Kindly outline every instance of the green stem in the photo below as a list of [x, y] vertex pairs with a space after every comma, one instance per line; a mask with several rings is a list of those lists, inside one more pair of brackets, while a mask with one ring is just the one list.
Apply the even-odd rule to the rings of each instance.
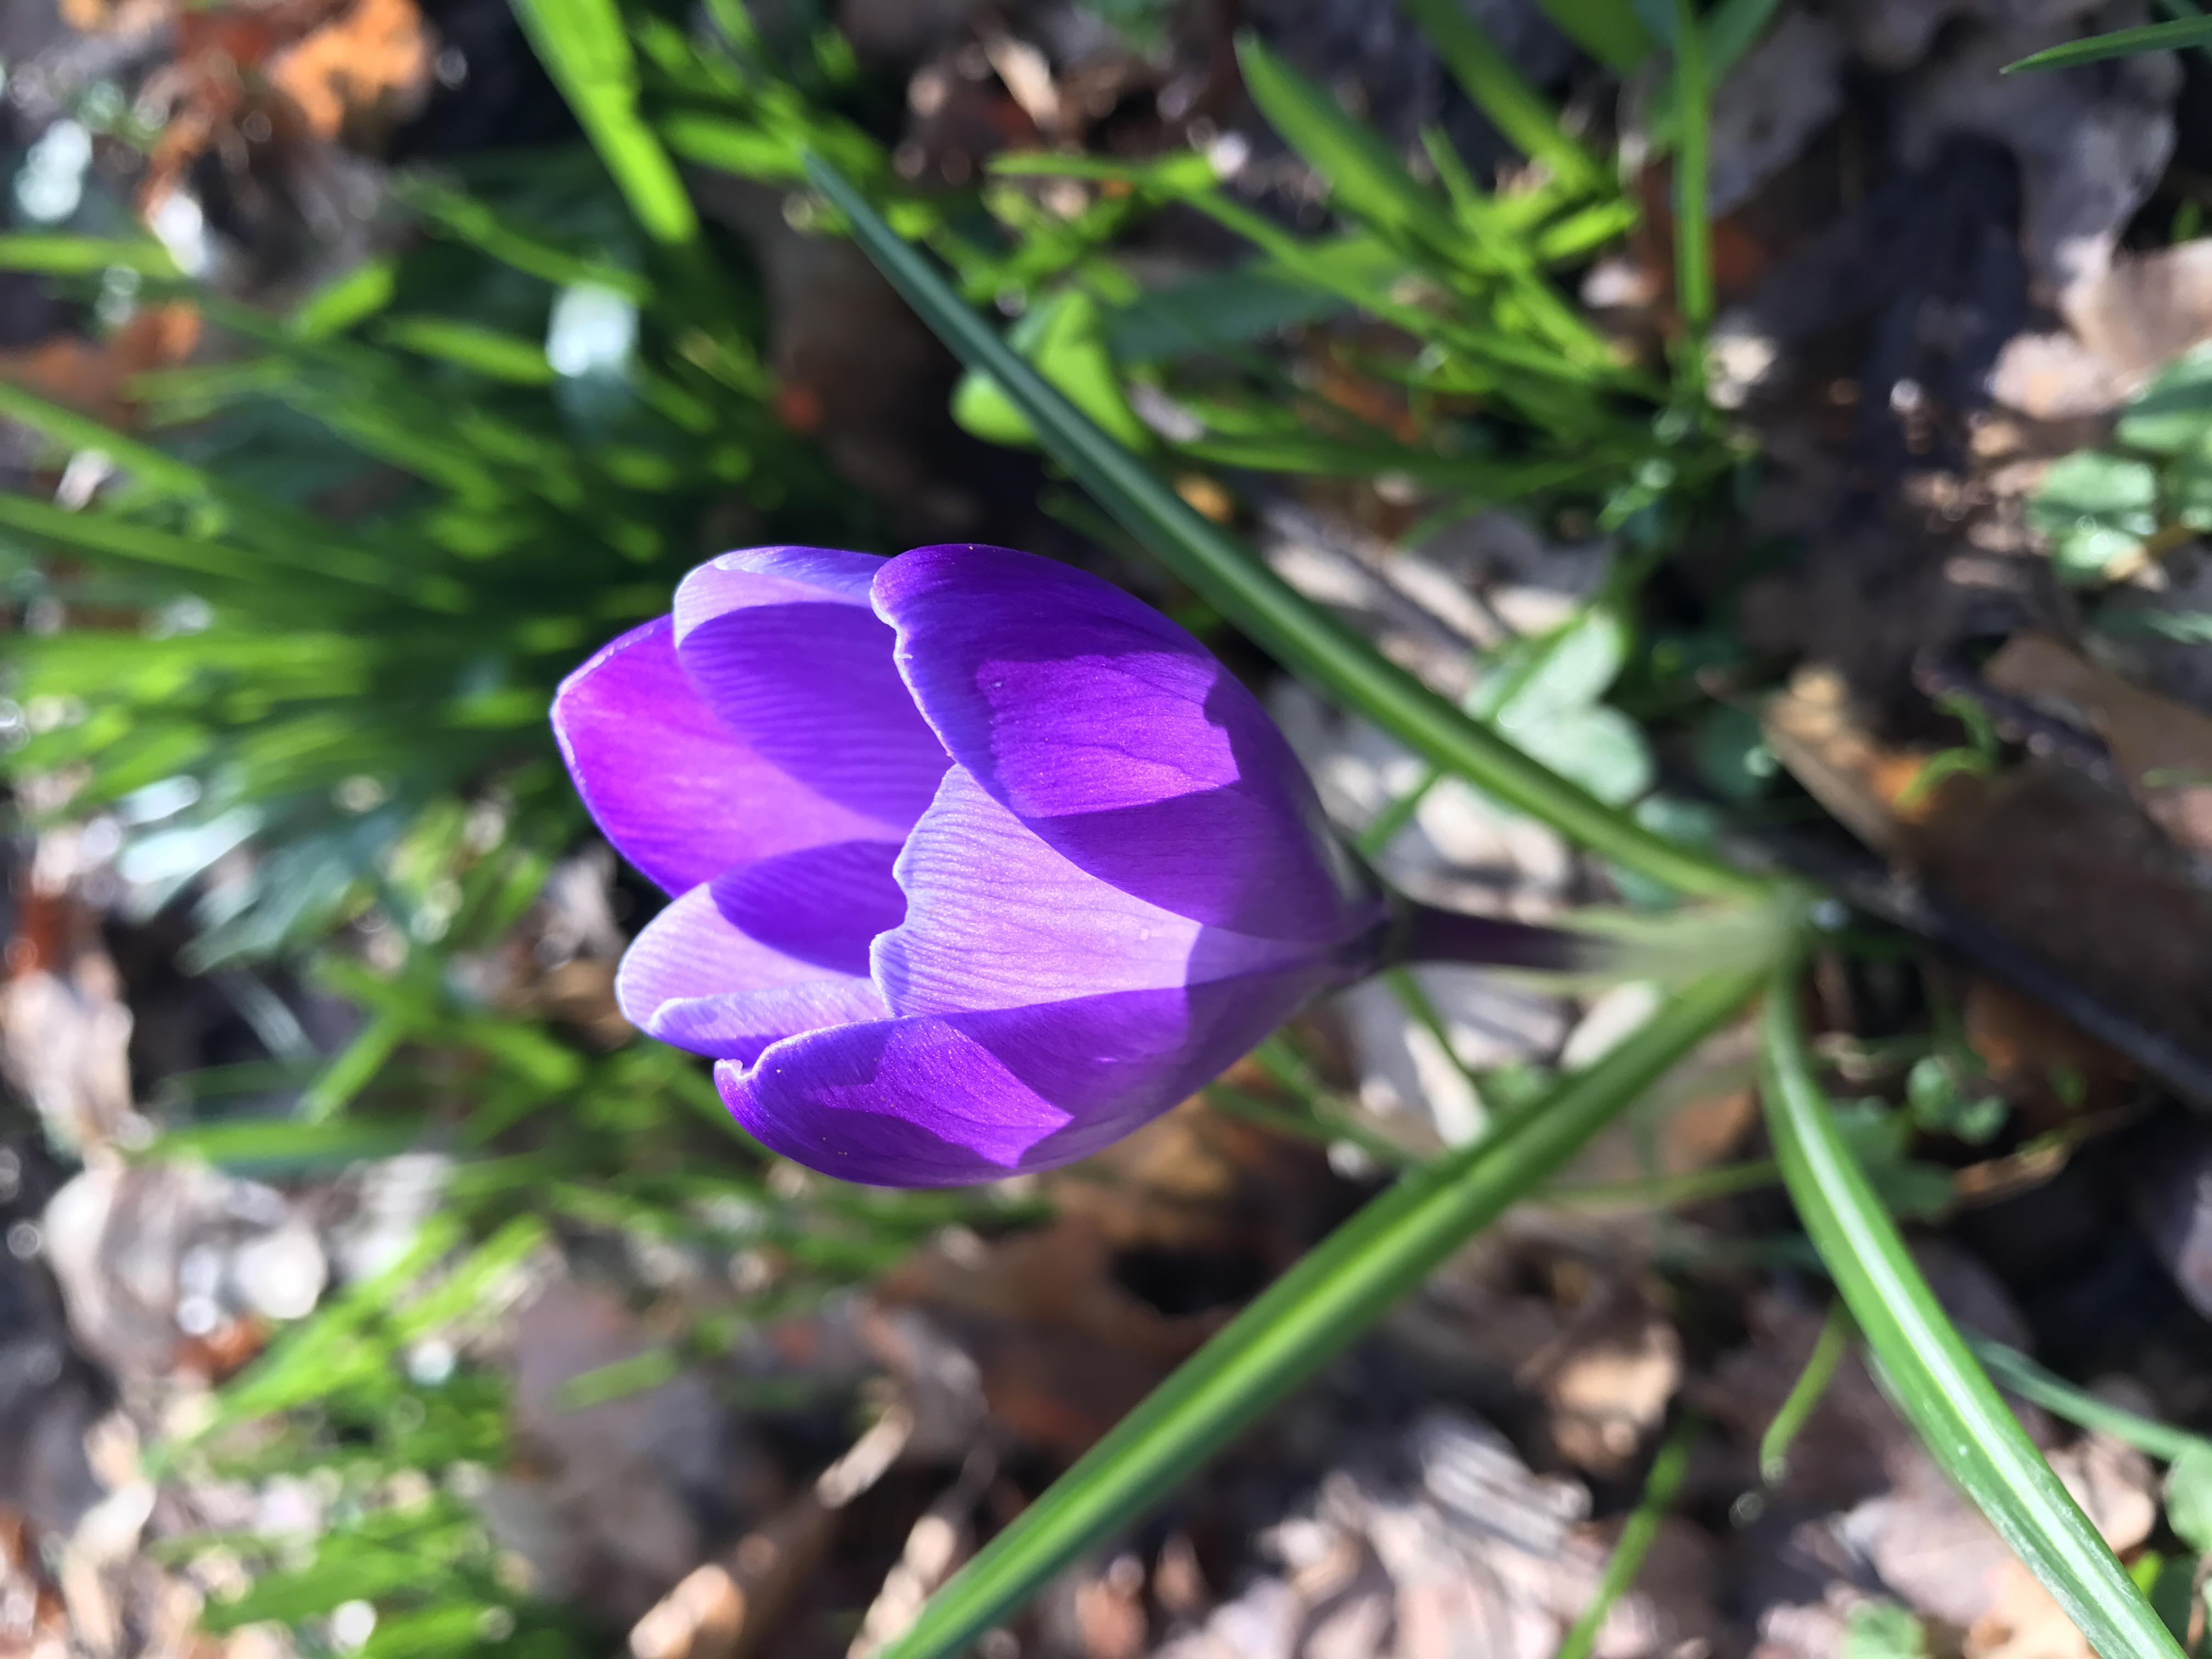
[[[1676, 105], [1680, 124], [1680, 140], [1674, 170], [1678, 306], [1694, 337], [1701, 337], [1712, 315], [1714, 302], [1708, 199], [1708, 175], [1711, 112], [1705, 38], [1689, 0], [1674, 0]], [[1702, 349], [1698, 339], [1692, 339], [1692, 350]]]
[[1829, 1387], [1856, 1332], [1847, 1309], [1840, 1300], [1831, 1307], [1805, 1366], [1760, 1440], [1759, 1456], [1761, 1480], [1771, 1487], [1787, 1478], [1789, 1450]]

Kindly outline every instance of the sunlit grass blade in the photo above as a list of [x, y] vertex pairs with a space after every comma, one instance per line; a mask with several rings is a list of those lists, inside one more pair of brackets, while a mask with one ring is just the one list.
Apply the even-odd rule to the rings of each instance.
[[2032, 1443], [1937, 1302], [1839, 1132], [1812, 1072], [1796, 1006], [1793, 973], [1779, 974], [1766, 1001], [1762, 1024], [1766, 1120], [1778, 1158], [1798, 1213], [1858, 1327], [1893, 1401], [1933, 1455], [2058, 1601], [2104, 1659], [2162, 1659], [2180, 1653], [2163, 1624]]
[[1743, 1004], [1759, 983], [1752, 975], [1717, 975], [1689, 988], [1598, 1062], [1507, 1117], [1482, 1141], [1423, 1166], [1374, 1200], [1291, 1269], [1115, 1428], [931, 1601], [914, 1625], [879, 1659], [945, 1659], [1018, 1607], [1065, 1564], [1132, 1523], [1381, 1316], [1462, 1242], [1546, 1179]]
[[2002, 73], [2058, 69], [2145, 52], [2212, 46], [2212, 18], [2185, 19], [2095, 35], [2045, 50], [2004, 66]]
[[125, 240], [54, 233], [24, 232], [0, 234], [0, 269], [46, 276], [94, 276], [112, 268], [126, 269], [149, 277], [174, 279], [181, 274], [165, 245], [149, 237]]
[[921, 255], [903, 242], [837, 173], [816, 156], [808, 167], [816, 185], [852, 225], [856, 239], [902, 294], [967, 367], [988, 374], [1030, 422], [1043, 446], [1127, 530], [1227, 619], [1288, 667], [1429, 760], [1618, 863], [1686, 893], [1749, 896], [1767, 890], [1765, 883], [1659, 836], [1517, 750], [1382, 655], [1341, 623], [1291, 588], [1262, 562], [1189, 507], [1141, 459], [1113, 441], [1033, 369], [968, 307]]
[[697, 217], [672, 159], [637, 109], [638, 70], [626, 24], [614, 0], [515, 0], [514, 9], [537, 55], [570, 106], [641, 225], [656, 241], [673, 245], [690, 243], [699, 233]]

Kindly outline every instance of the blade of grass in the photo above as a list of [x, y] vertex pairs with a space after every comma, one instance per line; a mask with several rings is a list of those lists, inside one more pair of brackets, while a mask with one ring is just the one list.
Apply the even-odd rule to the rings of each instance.
[[2212, 45], [2212, 17], [2180, 20], [2100, 34], [2047, 49], [2003, 66], [2002, 73], [2060, 69], [2140, 52]]
[[1522, 76], [1458, 0], [1400, 0], [1470, 96], [1504, 137], [1532, 160], [1543, 163], [1565, 184], [1591, 191], [1611, 188], [1608, 175], [1597, 159], [1560, 125], [1556, 111]]
[[1553, 23], [1585, 51], [1621, 76], [1632, 75], [1653, 49], [1652, 37], [1638, 17], [1632, 0], [1539, 0], [1539, 4]]
[[1677, 306], [1693, 332], [1700, 335], [1711, 320], [1714, 304], [1711, 232], [1707, 205], [1711, 112], [1705, 37], [1687, 0], [1673, 0], [1675, 15], [1675, 100], [1680, 139], [1674, 165]]
[[1752, 975], [1718, 975], [1691, 988], [1600, 1061], [1504, 1121], [1485, 1140], [1424, 1166], [1375, 1200], [1290, 1270], [1133, 1412], [927, 1603], [913, 1626], [879, 1659], [945, 1659], [1022, 1604], [1069, 1560], [1136, 1520], [1384, 1312], [1448, 1254], [1548, 1176], [1739, 1007], [1756, 987]]
[[48, 276], [92, 276], [112, 268], [127, 269], [152, 278], [174, 279], [182, 275], [165, 245], [151, 238], [125, 241], [57, 233], [0, 234], [0, 269]]
[[816, 156], [808, 167], [815, 184], [852, 225], [855, 240], [965, 365], [988, 374], [1029, 420], [1044, 446], [1118, 521], [1228, 620], [1293, 671], [1432, 762], [1618, 863], [1688, 894], [1747, 896], [1767, 891], [1767, 884], [1659, 836], [1517, 750], [1380, 654], [1345, 625], [1291, 589], [1258, 559], [1182, 501], [1143, 460], [1115, 444], [1046, 381], [968, 307], [924, 258], [899, 238], [842, 176]]
[[1978, 1506], [2106, 1659], [2171, 1659], [2181, 1650], [2027, 1435], [1933, 1296], [1841, 1134], [1814, 1076], [1796, 1009], [1793, 971], [1778, 973], [1765, 1005], [1761, 1030], [1767, 1124], [1788, 1188], [1813, 1242], [1863, 1333], [1891, 1397], [1941, 1466]]
[[612, 0], [514, 0], [514, 9], [535, 52], [566, 99], [641, 225], [656, 241], [672, 246], [691, 243], [698, 234], [697, 218], [673, 162], [637, 108], [638, 75], [635, 54], [623, 19]]
[[[2156, 0], [2157, 9], [2164, 13], [2169, 20], [2179, 21], [2194, 21], [2204, 20], [2206, 16], [2203, 8], [2193, 0]], [[2195, 49], [2201, 58], [2212, 62], [2212, 33], [2208, 33], [2205, 39], [2196, 45]]]
[[1846, 1307], [1839, 1301], [1831, 1307], [1804, 1367], [1759, 1441], [1759, 1461], [1761, 1479], [1770, 1487], [1787, 1478], [1789, 1451], [1831, 1383], [1856, 1332]]
[[1702, 1425], [1696, 1418], [1686, 1416], [1656, 1456], [1637, 1507], [1625, 1523], [1592, 1601], [1563, 1638], [1555, 1659], [1590, 1659], [1600, 1632], [1614, 1604], [1632, 1586], [1657, 1535], [1661, 1522], [1674, 1502], [1687, 1471], [1692, 1446]]
[[2106, 1433], [2162, 1461], [2172, 1462], [2185, 1455], [2212, 1455], [2212, 1439], [2121, 1407], [2079, 1389], [2008, 1346], [1966, 1333], [1966, 1341], [2000, 1387], [2081, 1427]]

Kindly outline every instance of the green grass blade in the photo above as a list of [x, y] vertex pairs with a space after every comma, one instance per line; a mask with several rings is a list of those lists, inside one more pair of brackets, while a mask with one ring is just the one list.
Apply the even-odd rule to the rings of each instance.
[[1898, 1231], [1840, 1134], [1811, 1070], [1797, 1012], [1793, 973], [1777, 976], [1761, 1021], [1766, 1119], [1784, 1178], [1804, 1224], [1879, 1365], [1889, 1394], [1932, 1455], [2060, 1603], [2104, 1659], [2171, 1659], [2181, 1650], [2027, 1435], [1928, 1288]]
[[1968, 1345], [2000, 1387], [2081, 1427], [2106, 1433], [2161, 1461], [2172, 1462], [2185, 1455], [2212, 1456], [2212, 1439], [2112, 1404], [2070, 1383], [2013, 1348], [1968, 1334]]
[[841, 176], [816, 156], [808, 165], [815, 184], [852, 225], [856, 238], [888, 278], [968, 368], [987, 373], [1029, 420], [1044, 447], [1117, 520], [1227, 619], [1280, 661], [1337, 701], [1400, 738], [1422, 757], [1620, 864], [1688, 894], [1747, 896], [1766, 892], [1766, 884], [1657, 836], [1524, 754], [1381, 655], [1338, 620], [1289, 587], [1261, 561], [1183, 502], [1142, 460], [1108, 438], [980, 319], [922, 257], [902, 240]]
[[1553, 23], [1590, 55], [1625, 76], [1637, 70], [1653, 49], [1652, 37], [1637, 15], [1632, 0], [1538, 0], [1539, 5]]
[[1703, 32], [1709, 79], [1717, 83], [1724, 78], [1764, 32], [1778, 8], [1779, 0], [1722, 0], [1705, 17]]
[[114, 558], [145, 566], [246, 582], [262, 574], [262, 560], [224, 544], [174, 535], [99, 512], [74, 512], [27, 498], [0, 494], [0, 526], [100, 558]]
[[566, 99], [643, 229], [656, 240], [670, 246], [689, 244], [697, 237], [698, 220], [674, 163], [637, 108], [638, 76], [635, 54], [623, 16], [613, 0], [514, 0], [514, 9], [535, 52]]
[[542, 386], [551, 383], [555, 374], [540, 343], [463, 320], [424, 314], [390, 318], [377, 332], [383, 343], [466, 368], [498, 381], [526, 386]]
[[396, 294], [398, 261], [389, 257], [368, 260], [316, 289], [284, 316], [285, 331], [301, 341], [314, 342], [338, 335], [387, 307]]
[[1467, 1238], [1545, 1179], [1741, 1006], [1757, 986], [1753, 975], [1718, 975], [1692, 986], [1595, 1065], [1504, 1120], [1489, 1137], [1409, 1174], [1312, 1250], [1179, 1370], [945, 1587], [880, 1659], [945, 1659], [1013, 1611], [1072, 1559], [1132, 1523], [1382, 1314]]
[[2002, 73], [2060, 69], [2144, 52], [2212, 46], [2212, 18], [2179, 20], [2097, 35], [2052, 47], [2005, 65]]
[[1708, 199], [1711, 111], [1705, 38], [1687, 0], [1675, 0], [1675, 103], [1680, 134], [1674, 166], [1677, 299], [1681, 314], [1695, 334], [1700, 335], [1711, 319], [1714, 304], [1711, 245]]
[[46, 276], [92, 276], [114, 267], [130, 270], [148, 276], [173, 280], [182, 275], [165, 246], [150, 237], [121, 240], [56, 233], [0, 234], [0, 269]]
[[1701, 1425], [1695, 1418], [1685, 1418], [1654, 1460], [1638, 1505], [1625, 1524], [1591, 1602], [1566, 1633], [1554, 1659], [1591, 1659], [1599, 1634], [1614, 1604], [1632, 1587], [1659, 1533], [1661, 1522], [1674, 1503], [1687, 1472], [1692, 1445]]
[[606, 261], [581, 256], [555, 246], [504, 218], [489, 205], [470, 196], [417, 179], [404, 179], [396, 189], [401, 199], [447, 234], [510, 267], [557, 286], [586, 284], [607, 289], [642, 305], [651, 297], [651, 287], [643, 276]]
[[46, 434], [52, 441], [73, 449], [99, 451], [124, 472], [168, 495], [190, 497], [216, 493], [212, 482], [190, 464], [119, 432], [97, 418], [46, 398], [11, 382], [0, 380], [0, 415]]
[[1500, 132], [1532, 160], [1544, 163], [1562, 183], [1588, 191], [1609, 190], [1612, 185], [1605, 167], [1560, 125], [1557, 112], [1524, 78], [1457, 0], [1401, 0], [1454, 75]]
[[1285, 64], [1249, 31], [1239, 34], [1235, 46], [1247, 90], [1272, 126], [1331, 185], [1334, 205], [1377, 229], [1413, 236], [1446, 253], [1460, 253], [1466, 240], [1441, 199], [1417, 182], [1374, 130], [1348, 116], [1333, 97]]
[[1846, 1307], [1839, 1302], [1832, 1306], [1803, 1369], [1761, 1438], [1758, 1454], [1761, 1480], [1769, 1486], [1778, 1486], [1787, 1477], [1790, 1450], [1828, 1389], [1856, 1332]]

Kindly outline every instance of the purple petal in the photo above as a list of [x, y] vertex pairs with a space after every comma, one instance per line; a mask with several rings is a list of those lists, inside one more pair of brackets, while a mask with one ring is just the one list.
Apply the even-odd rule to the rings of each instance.
[[678, 590], [673, 617], [678, 653], [691, 684], [721, 721], [759, 754], [819, 794], [902, 833], [926, 809], [949, 760], [917, 708], [893, 660], [894, 633], [870, 610], [866, 581], [885, 562], [866, 555], [819, 549], [771, 548], [727, 554], [690, 573]]
[[815, 794], [757, 754], [714, 716], [679, 667], [671, 619], [663, 617], [632, 630], [606, 646], [564, 682], [553, 702], [552, 724], [573, 778], [594, 821], [626, 859], [667, 892], [684, 893], [733, 865], [817, 843], [899, 837], [908, 824], [890, 825]]
[[1375, 911], [1351, 864], [1328, 834], [1313, 788], [1290, 748], [1254, 696], [1189, 634], [1109, 582], [1036, 556], [993, 546], [950, 545], [915, 549], [883, 566], [872, 588], [877, 611], [898, 629], [897, 663], [920, 706], [956, 761], [1054, 848], [1112, 885], [1192, 919], [1267, 938], [1334, 942], [1372, 921]]
[[953, 1186], [1060, 1166], [1122, 1138], [1207, 1082], [1329, 981], [1319, 972], [1292, 973], [1212, 981], [1188, 988], [1119, 993], [1037, 1006], [900, 1018], [810, 1032], [770, 1048], [750, 1070], [726, 1062], [715, 1077], [732, 1112], [763, 1144], [800, 1164], [849, 1182], [896, 1187]]
[[726, 921], [760, 945], [852, 977], [868, 977], [871, 944], [879, 934], [899, 927], [908, 910], [907, 896], [893, 874], [901, 848], [894, 842], [850, 842], [803, 849], [729, 870], [712, 883], [714, 905]]
[[[617, 1000], [625, 1017], [649, 1035], [694, 1052], [749, 1063], [778, 1039], [822, 1027], [883, 1018], [890, 1011], [871, 981], [753, 938], [732, 922], [717, 903], [719, 882], [694, 888], [651, 921], [624, 956], [617, 977]], [[824, 937], [854, 934], [866, 920], [835, 916], [825, 919]], [[761, 903], [756, 908], [787, 924], [793, 914]], [[865, 963], [865, 940], [858, 952]]]
[[1054, 1003], [1322, 964], [1326, 953], [1304, 945], [1251, 937], [1206, 925], [1123, 891], [1072, 863], [984, 791], [965, 768], [955, 766], [898, 857], [896, 873], [908, 901], [904, 921], [874, 943], [872, 972], [893, 1012], [902, 1015], [942, 1014]]

